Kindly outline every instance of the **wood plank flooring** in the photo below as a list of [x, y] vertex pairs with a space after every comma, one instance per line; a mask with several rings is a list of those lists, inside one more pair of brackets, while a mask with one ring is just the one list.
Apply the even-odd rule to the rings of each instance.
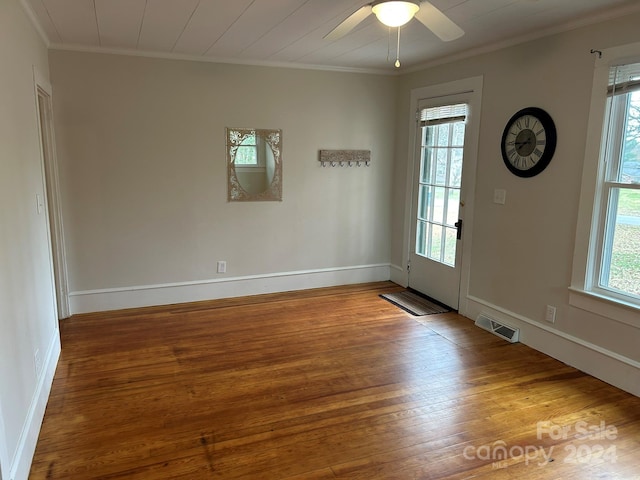
[[640, 399], [617, 389], [520, 344], [511, 344], [474, 326], [473, 322], [454, 313], [413, 317], [377, 295], [401, 289], [385, 282], [252, 297], [75, 316], [61, 324], [62, 350], [31, 471], [30, 479], [282, 479], [294, 480], [372, 479], [640, 479]]

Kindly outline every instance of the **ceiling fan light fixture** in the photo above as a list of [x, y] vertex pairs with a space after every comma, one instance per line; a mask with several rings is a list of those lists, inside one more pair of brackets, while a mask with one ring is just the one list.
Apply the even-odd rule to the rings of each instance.
[[408, 1], [381, 1], [379, 2], [375, 2], [372, 6], [372, 10], [380, 22], [389, 27], [399, 27], [409, 22], [420, 8], [418, 2]]

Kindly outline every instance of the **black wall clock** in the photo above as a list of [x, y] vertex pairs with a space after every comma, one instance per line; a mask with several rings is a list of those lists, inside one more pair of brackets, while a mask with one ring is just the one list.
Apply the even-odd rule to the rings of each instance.
[[512, 173], [520, 177], [532, 177], [542, 172], [549, 164], [555, 151], [557, 138], [555, 125], [550, 115], [545, 111], [536, 107], [527, 107], [514, 114], [507, 123], [502, 136], [501, 147], [502, 156], [505, 164]]

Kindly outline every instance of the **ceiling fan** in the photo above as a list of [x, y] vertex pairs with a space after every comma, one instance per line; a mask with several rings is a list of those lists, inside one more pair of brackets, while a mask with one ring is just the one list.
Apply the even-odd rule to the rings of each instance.
[[[399, 36], [400, 32], [399, 28], [407, 23], [414, 17], [430, 30], [443, 41], [452, 41], [462, 36], [465, 32], [437, 8], [428, 1], [410, 0], [400, 1], [376, 0], [358, 9], [327, 34], [324, 38], [328, 40], [337, 40], [347, 34], [370, 15], [375, 14], [379, 21], [389, 27], [398, 27], [398, 56], [399, 58]], [[395, 67], [399, 67], [399, 59], [397, 58]]]

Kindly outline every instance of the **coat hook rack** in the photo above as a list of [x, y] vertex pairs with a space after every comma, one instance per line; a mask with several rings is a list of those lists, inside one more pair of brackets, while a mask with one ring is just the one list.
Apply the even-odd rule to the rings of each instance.
[[323, 167], [329, 166], [332, 167], [351, 167], [370, 166], [371, 160], [371, 154], [370, 150], [319, 150], [319, 161]]

